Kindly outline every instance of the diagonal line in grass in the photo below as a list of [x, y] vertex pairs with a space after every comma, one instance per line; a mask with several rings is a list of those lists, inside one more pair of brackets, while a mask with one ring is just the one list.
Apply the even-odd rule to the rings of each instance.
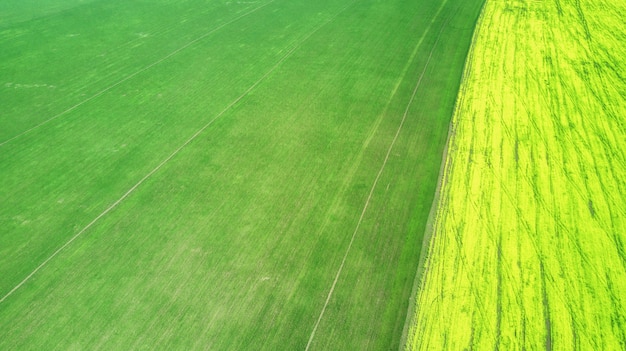
[[301, 39], [273, 66], [260, 78], [239, 96], [228, 105], [218, 114], [198, 130], [152, 170], [142, 178], [119, 198], [60, 247], [55, 251], [29, 274], [24, 279], [1, 298], [0, 303], [1, 304], [34, 276], [39, 271], [60, 253], [101, 219], [115, 208], [129, 196], [142, 184], [159, 170], [183, 149], [192, 142], [206, 129], [242, 100], [268, 77], [285, 61], [311, 37], [323, 27], [333, 21], [342, 13], [354, 4], [356, 0], [351, 2], [330, 18], [315, 28], [308, 34]]
[[[346, 261], [359, 229], [369, 205], [374, 192], [387, 163], [394, 146], [397, 140], [408, 115], [411, 106], [421, 85], [422, 80], [430, 63], [432, 56], [442, 34], [449, 20], [449, 17], [443, 24], [431, 49], [428, 58], [414, 88], [410, 99], [408, 103], [396, 132], [390, 144], [382, 164], [373, 183], [363, 208], [356, 226], [353, 232], [349, 243], [340, 265], [338, 269], [324, 304], [308, 340], [305, 351], [309, 351], [317, 330], [326, 310], [342, 272]], [[413, 59], [418, 49], [422, 44], [434, 21], [439, 15], [447, 2], [446, 0], [441, 5], [438, 11], [418, 42], [415, 48], [410, 60]]]
[[63, 111], [46, 120], [4, 141], [0, 142], [0, 147], [47, 124], [52, 121], [61, 117], [94, 99], [95, 99], [112, 89], [120, 85], [138, 75], [163, 62], [214, 33], [248, 15], [253, 13], [275, 1], [276, 0], [270, 0], [270, 1], [252, 9], [214, 28], [163, 57], [156, 61], [127, 76], [122, 79]]

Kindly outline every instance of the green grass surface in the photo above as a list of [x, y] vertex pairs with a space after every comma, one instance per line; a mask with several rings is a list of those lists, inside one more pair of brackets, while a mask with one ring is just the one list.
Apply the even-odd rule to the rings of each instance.
[[439, 204], [423, 282], [417, 301], [417, 310], [408, 350], [448, 349], [453, 350], [626, 350], [626, 137], [626, 48], [626, 4], [615, 1], [559, 0], [555, 2], [488, 0], [476, 32], [454, 118]]
[[386, 349], [399, 347], [425, 226], [436, 183], [440, 160], [467, 50], [481, 1], [285, 1], [247, 2], [221, 1], [112, 1], [50, 2], [50, 9], [2, 5], [14, 11], [0, 22], [0, 232], [0, 349], [305, 349]]

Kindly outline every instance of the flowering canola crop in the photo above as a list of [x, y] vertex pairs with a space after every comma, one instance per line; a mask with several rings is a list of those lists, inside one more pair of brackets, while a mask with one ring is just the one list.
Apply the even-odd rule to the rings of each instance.
[[552, 350], [626, 350], [626, 59], [626, 2], [604, 0], [506, 1], [487, 0], [475, 33], [450, 133], [438, 204], [433, 215], [432, 235], [407, 344], [409, 350], [461, 349]]

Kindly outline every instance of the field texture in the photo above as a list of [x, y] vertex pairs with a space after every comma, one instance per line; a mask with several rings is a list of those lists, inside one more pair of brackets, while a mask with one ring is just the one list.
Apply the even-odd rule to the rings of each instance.
[[465, 73], [452, 128], [432, 237], [408, 348], [412, 350], [448, 349], [453, 350], [626, 350], [626, 78], [626, 2], [598, 0], [514, 1], [488, 0], [478, 25]]
[[425, 227], [436, 186], [442, 154], [466, 56], [482, 1], [334, 0], [201, 1], [49, 0], [43, 8], [34, 1], [4, 0], [0, 6], [0, 338], [0, 349], [153, 349], [272, 350], [323, 349], [356, 350], [398, 348], [402, 334]]

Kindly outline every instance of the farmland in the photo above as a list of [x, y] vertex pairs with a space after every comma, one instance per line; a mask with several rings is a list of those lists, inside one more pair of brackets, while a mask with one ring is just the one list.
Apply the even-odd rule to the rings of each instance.
[[438, 203], [433, 216], [432, 235], [408, 345], [409, 350], [449, 349], [454, 350], [626, 350], [626, 118], [626, 23], [626, 3], [618, 1], [559, 0], [555, 1], [502, 1], [488, 0], [477, 26], [452, 124]]
[[[333, 349], [356, 350], [397, 348], [400, 342], [427, 220], [465, 59], [482, 1], [329, 0], [203, 1], [50, 0], [45, 7], [34, 1], [7, 0], [0, 7], [0, 349], [209, 349], [256, 350]], [[605, 219], [599, 199], [597, 217]]]

